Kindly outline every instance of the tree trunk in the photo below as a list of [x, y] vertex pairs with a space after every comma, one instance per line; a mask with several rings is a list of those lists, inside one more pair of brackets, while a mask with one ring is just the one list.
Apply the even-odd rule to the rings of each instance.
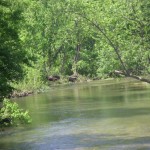
[[[127, 76], [138, 80], [143, 82], [150, 83], [150, 80], [144, 78], [134, 75], [129, 74], [129, 76]], [[124, 72], [116, 70], [115, 69], [115, 73], [118, 74], [125, 75], [126, 76], [126, 74], [124, 74]]]
[[124, 72], [124, 73], [128, 75], [129, 73], [127, 69], [126, 68], [125, 64], [122, 59], [120, 53], [119, 55], [119, 50], [117, 46], [115, 46], [115, 45], [112, 41], [107, 35], [100, 25], [99, 25], [93, 21], [92, 21], [85, 16], [81, 16], [88, 21], [96, 28], [97, 28], [100, 33], [105, 37], [108, 42], [108, 43], [114, 50], [117, 56], [119, 61], [120, 61], [122, 68]]
[[75, 23], [75, 27], [77, 30], [76, 36], [77, 42], [75, 52], [74, 63], [73, 70], [73, 74], [76, 75], [78, 74], [77, 69], [77, 64], [79, 59], [80, 49], [80, 45], [81, 47], [80, 42], [80, 32], [78, 28], [78, 20], [76, 20]]

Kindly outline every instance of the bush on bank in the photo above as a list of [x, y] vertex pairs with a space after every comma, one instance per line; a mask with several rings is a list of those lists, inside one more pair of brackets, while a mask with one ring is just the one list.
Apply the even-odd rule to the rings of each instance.
[[32, 123], [30, 122], [32, 121], [30, 115], [29, 117], [28, 111], [23, 111], [23, 109], [19, 108], [19, 105], [18, 104], [7, 99], [4, 99], [3, 104], [0, 110], [0, 127], [16, 126], [22, 124]]

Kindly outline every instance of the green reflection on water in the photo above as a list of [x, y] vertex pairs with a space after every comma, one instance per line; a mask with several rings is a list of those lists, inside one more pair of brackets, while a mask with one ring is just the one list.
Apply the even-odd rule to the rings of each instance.
[[66, 86], [53, 87], [49, 92], [38, 95], [34, 95], [17, 100], [21, 107], [29, 109], [34, 122], [28, 127], [15, 130], [8, 135], [8, 134], [0, 138], [0, 147], [3, 149], [10, 149], [8, 148], [17, 149], [48, 149], [53, 150], [57, 149], [76, 150], [83, 150], [90, 149], [88, 150], [101, 149], [135, 149], [139, 148], [144, 149], [150, 149], [150, 112], [150, 86], [144, 83], [131, 80], [108, 80], [104, 81], [101, 81], [82, 84], [73, 84]]

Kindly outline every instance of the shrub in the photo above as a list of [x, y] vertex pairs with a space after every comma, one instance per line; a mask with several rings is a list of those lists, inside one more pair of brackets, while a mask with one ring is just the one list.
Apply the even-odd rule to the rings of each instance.
[[31, 123], [31, 119], [28, 113], [28, 111], [25, 111], [24, 113], [23, 109], [20, 109], [18, 104], [15, 102], [11, 102], [10, 100], [6, 99], [4, 99], [2, 108], [0, 110], [0, 124], [1, 128], [3, 126], [12, 126], [16, 125], [23, 124]]

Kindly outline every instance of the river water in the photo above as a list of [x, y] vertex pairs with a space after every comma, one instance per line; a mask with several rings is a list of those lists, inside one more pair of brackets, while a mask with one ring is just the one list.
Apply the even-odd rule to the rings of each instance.
[[48, 92], [41, 94], [28, 96], [28, 97], [17, 99], [17, 101], [22, 108], [28, 109], [33, 120], [31, 125], [11, 129], [0, 135], [0, 150], [102, 150], [145, 150], [150, 149], [150, 85], [135, 80], [125, 79], [113, 80], [97, 81], [86, 83], [78, 84], [62, 85], [53, 87]]

